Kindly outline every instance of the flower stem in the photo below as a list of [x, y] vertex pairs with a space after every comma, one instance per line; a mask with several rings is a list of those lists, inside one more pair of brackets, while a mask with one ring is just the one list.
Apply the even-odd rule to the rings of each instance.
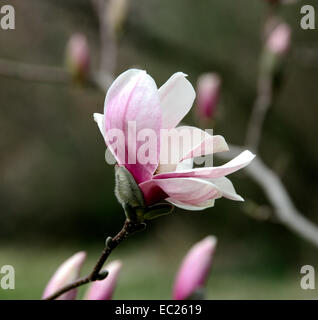
[[46, 300], [53, 300], [57, 298], [61, 295], [71, 290], [88, 283], [104, 279], [106, 277], [101, 278], [100, 272], [105, 262], [113, 250], [124, 240], [130, 235], [145, 228], [145, 223], [139, 223], [133, 222], [127, 219], [124, 224], [121, 230], [115, 237], [111, 238], [107, 238], [106, 243], [101, 255], [98, 260], [93, 269], [91, 273], [86, 276], [75, 281], [63, 287], [45, 299]]

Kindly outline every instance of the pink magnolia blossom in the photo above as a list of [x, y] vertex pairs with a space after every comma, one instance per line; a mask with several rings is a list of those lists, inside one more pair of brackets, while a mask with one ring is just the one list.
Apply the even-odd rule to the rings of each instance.
[[267, 47], [269, 51], [279, 55], [283, 55], [289, 50], [291, 38], [291, 30], [288, 24], [284, 23], [280, 23], [271, 33], [268, 38], [267, 43]]
[[66, 50], [66, 60], [69, 70], [73, 76], [79, 80], [83, 80], [87, 75], [89, 71], [90, 63], [90, 51], [87, 39], [84, 34], [76, 33], [71, 36], [68, 42]]
[[[244, 200], [236, 192], [231, 182], [225, 176], [234, 172], [248, 165], [255, 156], [250, 152], [246, 150], [229, 162], [221, 166], [213, 167], [193, 168], [193, 158], [213, 153], [229, 150], [223, 136], [213, 136], [197, 128], [186, 126], [177, 126], [190, 110], [195, 98], [195, 91], [184, 73], [177, 72], [162, 86], [158, 90], [154, 80], [144, 70], [130, 69], [119, 76], [110, 87], [106, 95], [104, 109], [104, 114], [95, 113], [94, 118], [110, 150], [116, 159], [118, 165], [125, 166], [133, 176], [143, 193], [146, 204], [150, 205], [165, 199], [176, 206], [190, 210], [201, 210], [214, 205], [214, 200], [223, 197], [240, 201]], [[198, 138], [182, 147], [175, 147], [173, 139], [167, 142], [164, 132], [173, 135], [178, 134], [183, 131], [192, 134], [199, 132]], [[139, 153], [145, 153], [152, 160], [147, 162], [140, 160]], [[145, 130], [153, 133], [148, 141], [145, 137]], [[167, 155], [173, 158], [173, 161], [162, 163], [161, 159], [167, 159]], [[130, 123], [135, 123], [135, 131], [132, 135]], [[115, 138], [114, 132], [123, 133]], [[149, 150], [145, 152], [146, 146]]]
[[220, 77], [215, 73], [206, 73], [201, 75], [198, 79], [197, 84], [197, 91], [198, 95], [197, 100], [197, 111], [199, 119], [205, 120], [206, 119], [210, 119], [214, 116], [219, 99], [221, 83]]
[[108, 271], [109, 272], [107, 277], [103, 280], [92, 283], [90, 287], [87, 291], [84, 298], [86, 300], [111, 300], [115, 289], [118, 276], [122, 265], [120, 261], [114, 261], [110, 263], [103, 269]]
[[[62, 264], [57, 270], [50, 280], [46, 287], [42, 298], [44, 299], [48, 297], [60, 289], [64, 286], [76, 280], [79, 276], [82, 265], [86, 257], [86, 252], [78, 252], [71, 257]], [[73, 289], [63, 294], [56, 299], [63, 300], [72, 300], [76, 298], [77, 290]]]
[[192, 247], [184, 258], [181, 265], [177, 275], [175, 281], [173, 289], [173, 299], [178, 300], [183, 300], [188, 298], [192, 295], [197, 291], [203, 288], [208, 277], [212, 261], [213, 256], [217, 242], [215, 237], [209, 236], [197, 243]]

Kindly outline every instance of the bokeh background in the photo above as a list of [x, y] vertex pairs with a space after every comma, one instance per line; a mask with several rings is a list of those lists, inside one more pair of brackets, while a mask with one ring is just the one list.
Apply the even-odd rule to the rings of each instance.
[[[39, 299], [50, 276], [62, 262], [77, 251], [84, 250], [89, 254], [83, 272], [91, 268], [103, 247], [105, 237], [117, 233], [124, 220], [123, 212], [114, 195], [114, 169], [104, 161], [105, 144], [92, 118], [93, 112], [102, 112], [105, 93], [93, 87], [73, 84], [57, 84], [28, 81], [0, 75], [0, 222], [0, 266], [11, 263], [16, 269], [16, 290], [0, 290], [0, 299]], [[163, 217], [148, 224], [146, 231], [136, 235], [115, 251], [111, 259], [121, 258], [123, 266], [114, 299], [170, 299], [173, 280], [181, 259], [193, 243], [211, 234], [218, 237], [218, 245], [207, 290], [208, 299], [298, 299], [318, 297], [318, 291], [300, 289], [300, 267], [309, 264], [318, 267], [318, 249], [277, 222], [275, 214], [262, 190], [243, 171], [230, 176], [238, 191], [246, 200], [245, 204], [223, 199], [217, 201], [215, 207], [201, 212], [186, 212], [178, 209], [170, 216]], [[134, 65], [145, 69], [154, 77], [159, 87], [175, 71], [184, 71], [194, 86], [201, 72], [214, 71], [222, 76], [221, 100], [213, 125], [214, 133], [223, 135], [229, 143], [242, 145], [255, 95], [261, 48], [261, 32], [268, 4], [261, 0], [131, 0], [125, 23], [120, 34], [116, 75]], [[311, 221], [318, 224], [318, 193], [317, 178], [318, 166], [317, 129], [318, 31], [300, 29], [300, 7], [305, 4], [318, 5], [315, 1], [305, 0], [280, 8], [280, 15], [292, 27], [292, 46], [285, 62], [282, 87], [266, 120], [259, 153], [265, 163], [281, 177], [295, 204]], [[63, 67], [66, 43], [73, 33], [82, 32], [88, 37], [92, 58], [92, 68], [98, 68], [99, 39], [97, 18], [89, 0], [16, 0], [0, 2], [14, 5], [16, 13], [16, 30], [6, 31], [0, 30], [0, 58], [34, 64]], [[250, 208], [255, 206], [265, 212], [266, 219], [256, 218]], [[191, 113], [184, 122], [195, 125], [195, 117]]]

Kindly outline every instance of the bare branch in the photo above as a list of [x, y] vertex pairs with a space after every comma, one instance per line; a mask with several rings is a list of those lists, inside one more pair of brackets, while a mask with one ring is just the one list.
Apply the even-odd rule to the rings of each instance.
[[96, 281], [102, 280], [106, 277], [101, 275], [101, 270], [105, 262], [114, 249], [123, 241], [129, 236], [137, 231], [143, 230], [146, 224], [142, 223], [134, 223], [128, 220], [126, 220], [123, 227], [119, 233], [115, 237], [111, 238], [111, 237], [107, 238], [105, 246], [100, 257], [99, 258], [90, 274], [71, 283], [66, 285], [49, 296], [44, 300], [54, 300], [60, 296], [64, 293], [88, 283]]
[[[318, 227], [308, 220], [304, 216], [295, 206], [285, 187], [277, 175], [263, 163], [260, 157], [256, 157], [250, 165], [246, 167], [246, 171], [250, 176], [263, 190], [267, 196], [275, 211], [276, 215], [280, 222], [306, 240], [318, 247]], [[231, 158], [244, 150], [241, 147], [235, 146], [230, 146], [230, 152], [220, 153], [215, 155], [224, 159], [233, 159]]]
[[255, 151], [257, 150], [259, 144], [266, 115], [266, 114], [270, 107], [272, 103], [273, 94], [272, 81], [272, 77], [267, 74], [263, 74], [265, 75], [260, 77], [258, 85], [258, 93], [253, 107], [248, 126], [246, 136], [246, 145], [250, 148]]
[[40, 65], [28, 64], [11, 60], [0, 59], [0, 75], [3, 76], [15, 78], [22, 80], [26, 80], [38, 82], [53, 83], [59, 83], [64, 84], [70, 82], [70, 76], [63, 68], [47, 66]]

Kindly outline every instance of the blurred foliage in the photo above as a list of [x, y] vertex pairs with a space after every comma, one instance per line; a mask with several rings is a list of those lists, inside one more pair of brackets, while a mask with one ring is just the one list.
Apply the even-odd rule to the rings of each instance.
[[[26, 82], [0, 76], [0, 166], [1, 176], [0, 189], [1, 219], [0, 240], [2, 244], [23, 243], [27, 245], [44, 244], [55, 245], [56, 251], [64, 252], [61, 245], [68, 243], [75, 251], [98, 242], [102, 244], [105, 236], [118, 231], [124, 218], [122, 211], [114, 196], [114, 169], [104, 162], [104, 143], [92, 117], [93, 112], [102, 112], [104, 94], [92, 88]], [[259, 56], [261, 51], [261, 30], [266, 12], [266, 4], [260, 0], [131, 0], [130, 10], [120, 41], [117, 74], [134, 65], [145, 69], [154, 77], [159, 87], [173, 72], [182, 71], [188, 74], [193, 85], [201, 72], [216, 71], [223, 77], [222, 98], [213, 132], [223, 135], [229, 143], [243, 144], [247, 123], [255, 95]], [[318, 110], [316, 106], [318, 101], [317, 79], [318, 75], [317, 42], [317, 31], [304, 31], [299, 28], [301, 2], [282, 8], [281, 15], [291, 25], [293, 32], [293, 44], [285, 66], [285, 75], [280, 92], [266, 120], [260, 153], [265, 162], [278, 172], [299, 209], [317, 224], [318, 194], [317, 176], [318, 168], [318, 150], [316, 146]], [[256, 273], [255, 266], [281, 274], [291, 272], [297, 277], [300, 265], [317, 261], [315, 249], [274, 221], [258, 221], [245, 214], [246, 205], [220, 199], [214, 208], [199, 213], [176, 211], [173, 217], [164, 217], [153, 222], [146, 232], [139, 235], [130, 250], [135, 250], [140, 241], [161, 247], [162, 259], [168, 255], [167, 250], [176, 251], [179, 245], [184, 249], [208, 234], [219, 236], [220, 244], [218, 254], [231, 262], [239, 260], [245, 273]], [[57, 66], [63, 66], [65, 46], [70, 35], [76, 31], [87, 34], [93, 55], [93, 67], [98, 67], [99, 43], [98, 24], [89, 0], [11, 0], [16, 9], [16, 31], [0, 31], [0, 57], [30, 63]], [[268, 202], [263, 192], [240, 171], [231, 177], [239, 194], [257, 204], [266, 206]], [[194, 119], [190, 113], [185, 122], [194, 125]], [[54, 259], [45, 252], [42, 259]], [[37, 269], [45, 268], [44, 261]], [[186, 252], [179, 251], [179, 258]], [[316, 1], [305, 1], [314, 5]], [[243, 281], [237, 285], [245, 286]]]

